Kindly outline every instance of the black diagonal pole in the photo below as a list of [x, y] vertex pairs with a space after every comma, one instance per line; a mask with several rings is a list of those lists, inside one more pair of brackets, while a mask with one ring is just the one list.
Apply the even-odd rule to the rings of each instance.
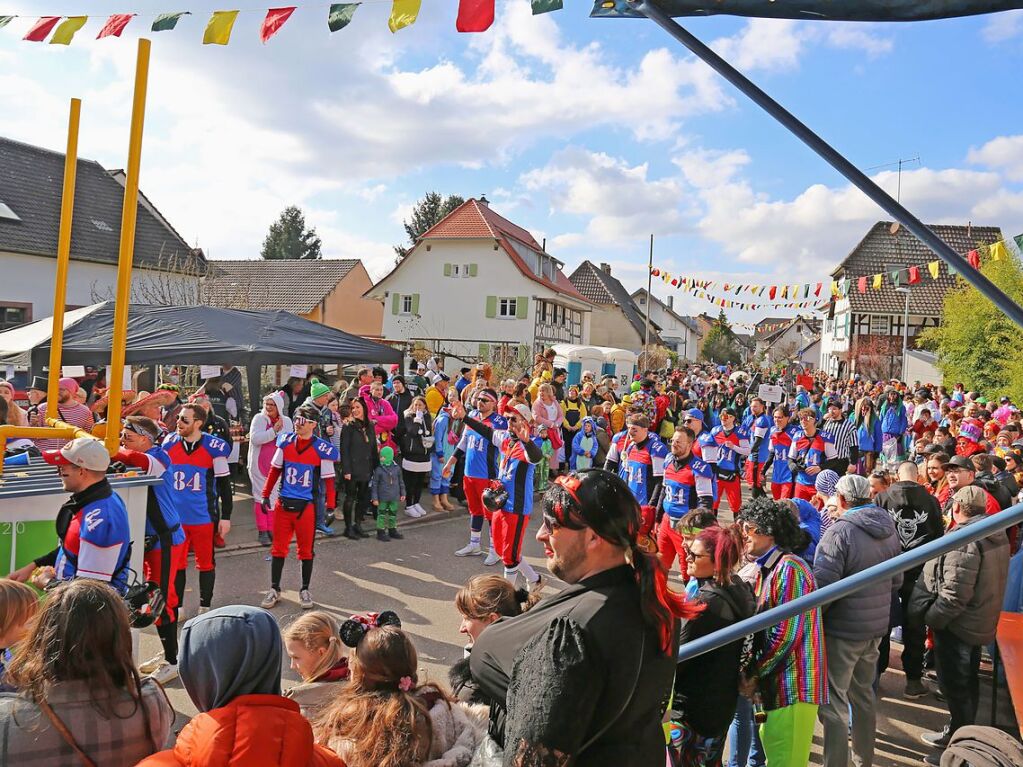
[[627, 0], [633, 8], [655, 22], [806, 144], [888, 214], [904, 226], [974, 287], [989, 299], [1015, 323], [1023, 328], [1023, 309], [963, 257], [819, 136], [710, 48], [671, 18], [653, 0]]

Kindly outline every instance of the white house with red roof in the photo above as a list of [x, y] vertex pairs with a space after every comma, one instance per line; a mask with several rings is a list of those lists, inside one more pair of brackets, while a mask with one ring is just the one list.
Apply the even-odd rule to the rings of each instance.
[[563, 264], [547, 252], [528, 231], [494, 212], [485, 197], [471, 198], [423, 234], [393, 270], [364, 294], [384, 303], [383, 339], [405, 342], [461, 362], [492, 361], [531, 363], [533, 354], [555, 343], [588, 344], [591, 306], [562, 272]]

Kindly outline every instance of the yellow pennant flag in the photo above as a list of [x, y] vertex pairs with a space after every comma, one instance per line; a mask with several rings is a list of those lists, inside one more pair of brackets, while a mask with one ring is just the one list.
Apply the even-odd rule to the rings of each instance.
[[69, 17], [58, 26], [50, 40], [50, 44], [56, 44], [69, 45], [77, 32], [84, 26], [88, 19], [86, 15]]
[[872, 287], [876, 290], [880, 290], [882, 286], [882, 274], [875, 274], [872, 278]]
[[989, 252], [992, 260], [997, 261], [1003, 260], [1007, 256], [1007, 252], [1005, 248], [1004, 241], [1000, 241], [989, 245]]
[[939, 277], [940, 261], [935, 261], [928, 263], [927, 267], [930, 274], [935, 280]]
[[392, 9], [388, 24], [390, 31], [394, 33], [405, 27], [410, 26], [416, 22], [421, 5], [421, 0], [393, 0]]
[[797, 284], [796, 285], [792, 285], [790, 291], [790, 295], [793, 299], [796, 298], [798, 293], [801, 286]]
[[215, 11], [212, 15], [205, 29], [203, 40], [203, 44], [210, 44], [227, 45], [229, 41], [233, 28], [233, 26], [239, 13], [238, 9], [230, 11]]

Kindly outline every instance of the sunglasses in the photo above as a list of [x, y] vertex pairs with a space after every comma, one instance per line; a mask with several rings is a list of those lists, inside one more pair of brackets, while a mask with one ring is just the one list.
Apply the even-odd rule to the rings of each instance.
[[190, 419], [182, 417], [179, 417], [178, 421], [179, 423], [184, 425], [188, 425], [194, 422], [194, 419]]
[[690, 547], [682, 547], [688, 559], [696, 559], [704, 557], [710, 557], [709, 553], [696, 554]]
[[293, 420], [293, 424], [296, 428], [304, 425], [311, 422], [310, 420], [304, 417], [300, 416], [295, 416]]

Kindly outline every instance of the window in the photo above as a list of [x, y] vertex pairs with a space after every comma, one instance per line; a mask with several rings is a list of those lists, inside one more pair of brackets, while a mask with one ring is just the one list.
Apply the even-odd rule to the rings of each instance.
[[517, 299], [513, 297], [511, 298], [500, 298], [498, 304], [498, 317], [503, 318], [517, 318]]
[[869, 331], [870, 335], [890, 335], [890, 328], [889, 317], [885, 316], [871, 316], [870, 320]]
[[25, 324], [31, 320], [30, 304], [22, 305], [6, 305], [0, 306], [0, 330], [5, 330], [20, 326]]
[[413, 314], [413, 295], [403, 295], [401, 298], [401, 304], [400, 313], [405, 314]]

